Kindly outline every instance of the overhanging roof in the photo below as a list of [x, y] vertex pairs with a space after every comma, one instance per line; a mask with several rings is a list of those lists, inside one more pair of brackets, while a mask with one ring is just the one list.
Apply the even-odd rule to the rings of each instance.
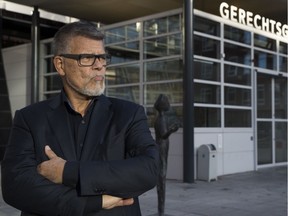
[[[29, 6], [38, 6], [38, 8], [54, 13], [87, 20], [109, 24], [136, 18], [149, 15], [182, 7], [184, 0], [8, 0], [11, 2]], [[218, 7], [222, 1], [224, 1], [231, 5], [234, 5], [238, 7], [266, 17], [283, 23], [287, 23], [287, 0], [212, 0], [194, 0], [195, 8], [204, 11], [219, 15]]]

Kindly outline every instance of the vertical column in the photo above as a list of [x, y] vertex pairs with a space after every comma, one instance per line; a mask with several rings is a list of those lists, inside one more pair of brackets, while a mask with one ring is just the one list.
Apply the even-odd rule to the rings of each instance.
[[184, 169], [184, 174], [183, 178], [184, 182], [190, 183], [194, 183], [194, 80], [193, 82], [194, 74], [194, 62], [193, 31], [193, 0], [184, 0], [184, 62], [183, 88], [183, 150], [184, 150], [183, 154], [184, 162], [183, 160]]
[[39, 18], [39, 14], [38, 7], [35, 6], [34, 9], [32, 17], [31, 35], [32, 43], [32, 65], [31, 84], [31, 104], [39, 101], [39, 62], [40, 62], [39, 58], [40, 50], [39, 52], [40, 40], [40, 31]]
[[[2, 51], [2, 40], [1, 38], [0, 45], [0, 162], [3, 158], [3, 157], [8, 140], [11, 126], [12, 126], [12, 119], [10, 103], [9, 98], [8, 90], [5, 71], [3, 58]], [[2, 8], [0, 11], [1, 14], [0, 19], [0, 35], [2, 39], [3, 33], [3, 27]]]

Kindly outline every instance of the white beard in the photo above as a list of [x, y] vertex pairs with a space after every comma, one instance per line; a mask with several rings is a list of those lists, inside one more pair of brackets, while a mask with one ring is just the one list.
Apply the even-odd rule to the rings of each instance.
[[69, 79], [66, 79], [66, 81], [67, 85], [71, 87], [71, 88], [77, 92], [82, 95], [91, 97], [92, 96], [99, 96], [103, 94], [104, 94], [105, 88], [105, 79], [104, 77], [102, 81], [96, 81], [96, 88], [94, 89], [82, 88], [82, 89], [77, 87], [72, 83], [71, 83]]

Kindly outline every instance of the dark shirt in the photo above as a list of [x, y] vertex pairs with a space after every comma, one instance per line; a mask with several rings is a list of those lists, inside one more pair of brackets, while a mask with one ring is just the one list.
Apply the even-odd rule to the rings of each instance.
[[[93, 111], [98, 97], [94, 97], [91, 101], [86, 111], [84, 116], [74, 110], [71, 104], [64, 91], [62, 91], [62, 98], [68, 113], [69, 125], [70, 129], [74, 139], [74, 144], [75, 150], [77, 157], [77, 161], [67, 161], [65, 164], [63, 174], [63, 184], [67, 186], [74, 187], [78, 187], [79, 183], [79, 161], [81, 157], [81, 152], [84, 144], [87, 131], [89, 129], [89, 125], [91, 114]], [[87, 201], [84, 214], [85, 215], [90, 212], [93, 212], [99, 201], [99, 197], [95, 196], [96, 197], [90, 197]], [[100, 198], [100, 203], [102, 200]], [[102, 207], [102, 203], [100, 204]]]
[[77, 155], [77, 161], [67, 161], [64, 168], [63, 177], [63, 184], [69, 186], [76, 187], [76, 186], [78, 182], [79, 164], [78, 160], [79, 161], [81, 156], [81, 152], [84, 144], [87, 131], [89, 127], [90, 118], [96, 103], [96, 98], [98, 97], [94, 97], [91, 101], [85, 112], [85, 114], [82, 118], [82, 115], [74, 110], [69, 100], [65, 94], [63, 90], [62, 92], [62, 96], [63, 102], [64, 103], [67, 110], [69, 123], [68, 127], [70, 127], [71, 133], [74, 139], [74, 143], [73, 143], [76, 155]]

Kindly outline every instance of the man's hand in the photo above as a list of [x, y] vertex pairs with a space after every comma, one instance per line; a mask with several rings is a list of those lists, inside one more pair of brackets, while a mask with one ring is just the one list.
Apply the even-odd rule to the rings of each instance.
[[40, 174], [49, 180], [53, 182], [58, 184], [62, 184], [63, 178], [63, 174], [64, 166], [66, 162], [65, 160], [59, 157], [52, 151], [48, 145], [46, 145], [45, 148], [45, 152], [49, 159], [48, 161], [45, 161], [38, 165], [37, 170], [39, 174]]
[[103, 195], [102, 198], [102, 208], [105, 209], [111, 209], [115, 207], [131, 205], [134, 203], [134, 199], [133, 198], [125, 199], [118, 197], [107, 195]]

